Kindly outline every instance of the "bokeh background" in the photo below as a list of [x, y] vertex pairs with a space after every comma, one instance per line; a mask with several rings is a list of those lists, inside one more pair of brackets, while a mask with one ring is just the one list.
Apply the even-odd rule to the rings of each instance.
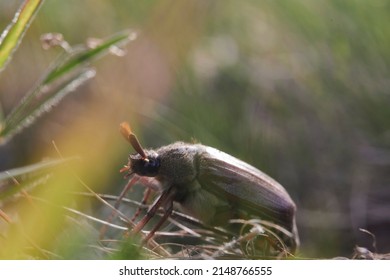
[[[59, 54], [59, 49], [43, 50], [39, 39], [42, 33], [60, 32], [71, 45], [82, 43], [89, 38], [104, 38], [125, 29], [137, 30], [139, 37], [125, 47], [126, 56], [106, 56], [95, 63], [97, 76], [68, 96], [57, 106], [0, 148], [0, 171], [37, 162], [48, 157], [58, 157], [53, 141], [64, 156], [81, 156], [81, 163], [74, 167], [76, 172], [89, 187], [99, 192], [118, 194], [125, 183], [118, 171], [126, 162], [131, 149], [118, 132], [118, 124], [125, 120], [130, 122], [145, 147], [158, 147], [178, 140], [195, 141], [218, 148], [255, 166], [272, 176], [286, 188], [298, 206], [298, 227], [301, 239], [300, 255], [310, 258], [351, 257], [356, 244], [374, 251], [371, 235], [358, 230], [362, 227], [375, 235], [377, 253], [390, 252], [390, 12], [390, 2], [382, 0], [362, 1], [309, 1], [221, 1], [191, 0], [183, 1], [70, 0], [45, 2], [6, 69], [0, 73], [0, 103], [5, 114], [10, 112]], [[2, 1], [0, 5], [0, 30], [5, 29], [22, 1]], [[39, 214], [27, 235], [34, 235], [34, 226], [45, 228], [46, 219]], [[92, 257], [77, 249], [69, 258]], [[57, 186], [70, 189], [75, 180], [64, 180]], [[57, 222], [55, 236], [65, 236], [61, 223]], [[42, 231], [37, 232], [44, 248], [48, 238]], [[19, 212], [11, 207], [2, 209], [10, 214]]]

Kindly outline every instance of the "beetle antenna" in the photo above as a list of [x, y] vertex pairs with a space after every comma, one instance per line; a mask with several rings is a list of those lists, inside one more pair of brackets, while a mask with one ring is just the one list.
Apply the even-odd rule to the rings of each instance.
[[132, 146], [137, 153], [144, 159], [148, 158], [147, 157], [143, 149], [136, 136], [132, 131], [129, 124], [126, 122], [122, 122], [120, 125], [120, 131], [121, 133], [124, 137]]

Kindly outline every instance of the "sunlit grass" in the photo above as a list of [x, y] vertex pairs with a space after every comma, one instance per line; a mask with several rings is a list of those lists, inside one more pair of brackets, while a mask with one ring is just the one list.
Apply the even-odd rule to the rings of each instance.
[[[128, 193], [119, 209], [124, 214], [112, 222], [120, 228], [111, 230], [116, 236], [102, 244], [99, 239], [100, 228], [113, 209], [95, 196], [94, 191], [112, 206], [126, 182], [119, 172], [132, 149], [121, 139], [117, 125], [124, 120], [130, 121], [144, 146], [154, 148], [177, 141], [198, 142], [224, 151], [253, 165], [271, 175], [287, 189], [298, 206], [297, 218], [302, 245], [298, 256], [313, 258], [352, 257], [355, 244], [373, 250], [370, 237], [358, 230], [365, 227], [377, 237], [377, 253], [387, 253], [390, 249], [388, 217], [390, 196], [388, 187], [390, 98], [388, 92], [390, 29], [386, 27], [389, 18], [387, 1], [354, 2], [330, 1], [201, 1], [195, 0], [174, 5], [164, 1], [95, 1], [91, 2], [69, 1], [45, 1], [32, 23], [34, 12], [30, 14], [12, 38], [7, 39], [7, 52], [0, 51], [3, 69], [0, 75], [0, 93], [3, 116], [0, 127], [0, 163], [2, 169], [0, 187], [0, 248], [6, 248], [3, 258], [131, 258], [162, 257], [148, 248], [140, 252], [136, 244], [139, 240], [128, 240], [121, 235], [127, 226], [126, 221], [137, 207], [126, 203], [141, 201], [139, 192]], [[46, 32], [60, 32], [74, 52], [69, 53], [58, 47], [43, 53], [38, 39]], [[109, 56], [97, 61], [100, 54], [108, 54], [111, 46], [127, 41], [126, 35], [117, 31], [133, 29], [139, 30], [139, 37], [131, 44], [122, 47], [125, 56]], [[64, 158], [75, 156], [81, 159], [71, 163], [52, 164], [53, 169], [42, 168], [46, 157], [60, 158], [53, 141]], [[1, 6], [0, 20], [2, 28], [8, 27], [15, 13], [3, 2]], [[104, 38], [98, 48], [88, 48], [88, 38]], [[35, 178], [28, 171], [36, 167], [42, 172]], [[63, 53], [53, 64], [49, 61]], [[37, 69], [49, 69], [39, 74]], [[66, 246], [66, 238], [73, 240]], [[20, 167], [21, 173], [13, 173]]]

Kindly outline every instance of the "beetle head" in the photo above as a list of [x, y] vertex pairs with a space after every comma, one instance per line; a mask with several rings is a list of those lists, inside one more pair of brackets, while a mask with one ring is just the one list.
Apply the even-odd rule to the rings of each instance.
[[128, 172], [126, 176], [129, 176], [134, 173], [141, 176], [155, 177], [158, 173], [160, 165], [160, 159], [157, 153], [153, 151], [146, 151], [143, 149], [136, 136], [131, 130], [130, 125], [126, 122], [120, 123], [120, 132], [125, 138], [132, 146], [137, 153], [129, 156], [129, 160], [126, 166], [119, 171], [122, 172]]
[[140, 154], [131, 155], [129, 156], [129, 160], [128, 165], [130, 173], [134, 173], [141, 176], [154, 177], [158, 175], [158, 173], [160, 165], [160, 159], [157, 153], [153, 151], [147, 151], [147, 155], [144, 159]]

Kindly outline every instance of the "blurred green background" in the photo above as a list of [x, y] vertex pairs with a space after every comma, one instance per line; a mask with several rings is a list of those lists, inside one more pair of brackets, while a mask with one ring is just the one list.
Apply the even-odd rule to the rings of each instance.
[[[118, 171], [126, 161], [131, 149], [118, 132], [118, 124], [125, 120], [130, 122], [144, 146], [157, 147], [179, 140], [188, 141], [196, 140], [224, 151], [257, 167], [272, 176], [286, 188], [298, 206], [298, 227], [302, 243], [300, 254], [308, 258], [351, 257], [355, 244], [373, 250], [371, 236], [358, 230], [363, 228], [375, 234], [378, 253], [390, 252], [390, 2], [384, 0], [358, 1], [329, 0], [325, 1], [221, 1], [191, 0], [183, 1], [87, 0], [83, 1], [69, 0], [45, 2], [6, 69], [0, 73], [0, 100], [3, 112], [8, 113], [36, 82], [60, 50], [43, 50], [39, 38], [45, 32], [60, 32], [71, 45], [82, 43], [92, 37], [103, 38], [129, 28], [139, 31], [139, 37], [125, 47], [126, 55], [122, 57], [108, 56], [95, 63], [97, 76], [65, 98], [60, 104], [0, 148], [0, 169], [4, 170], [37, 162], [44, 158], [57, 156], [52, 140], [64, 156], [79, 155], [83, 160], [75, 168], [78, 175], [95, 191], [118, 194], [125, 182]], [[22, 1], [1, 1], [0, 6], [0, 30], [6, 28]], [[63, 253], [70, 258], [93, 258], [78, 247], [72, 253]], [[64, 179], [57, 187], [73, 189], [72, 182]], [[31, 229], [48, 223], [41, 215]], [[68, 235], [65, 229], [56, 233], [57, 243], [59, 237]], [[9, 214], [18, 213], [17, 209], [1, 208]], [[0, 219], [0, 229], [4, 229], [4, 222]]]

